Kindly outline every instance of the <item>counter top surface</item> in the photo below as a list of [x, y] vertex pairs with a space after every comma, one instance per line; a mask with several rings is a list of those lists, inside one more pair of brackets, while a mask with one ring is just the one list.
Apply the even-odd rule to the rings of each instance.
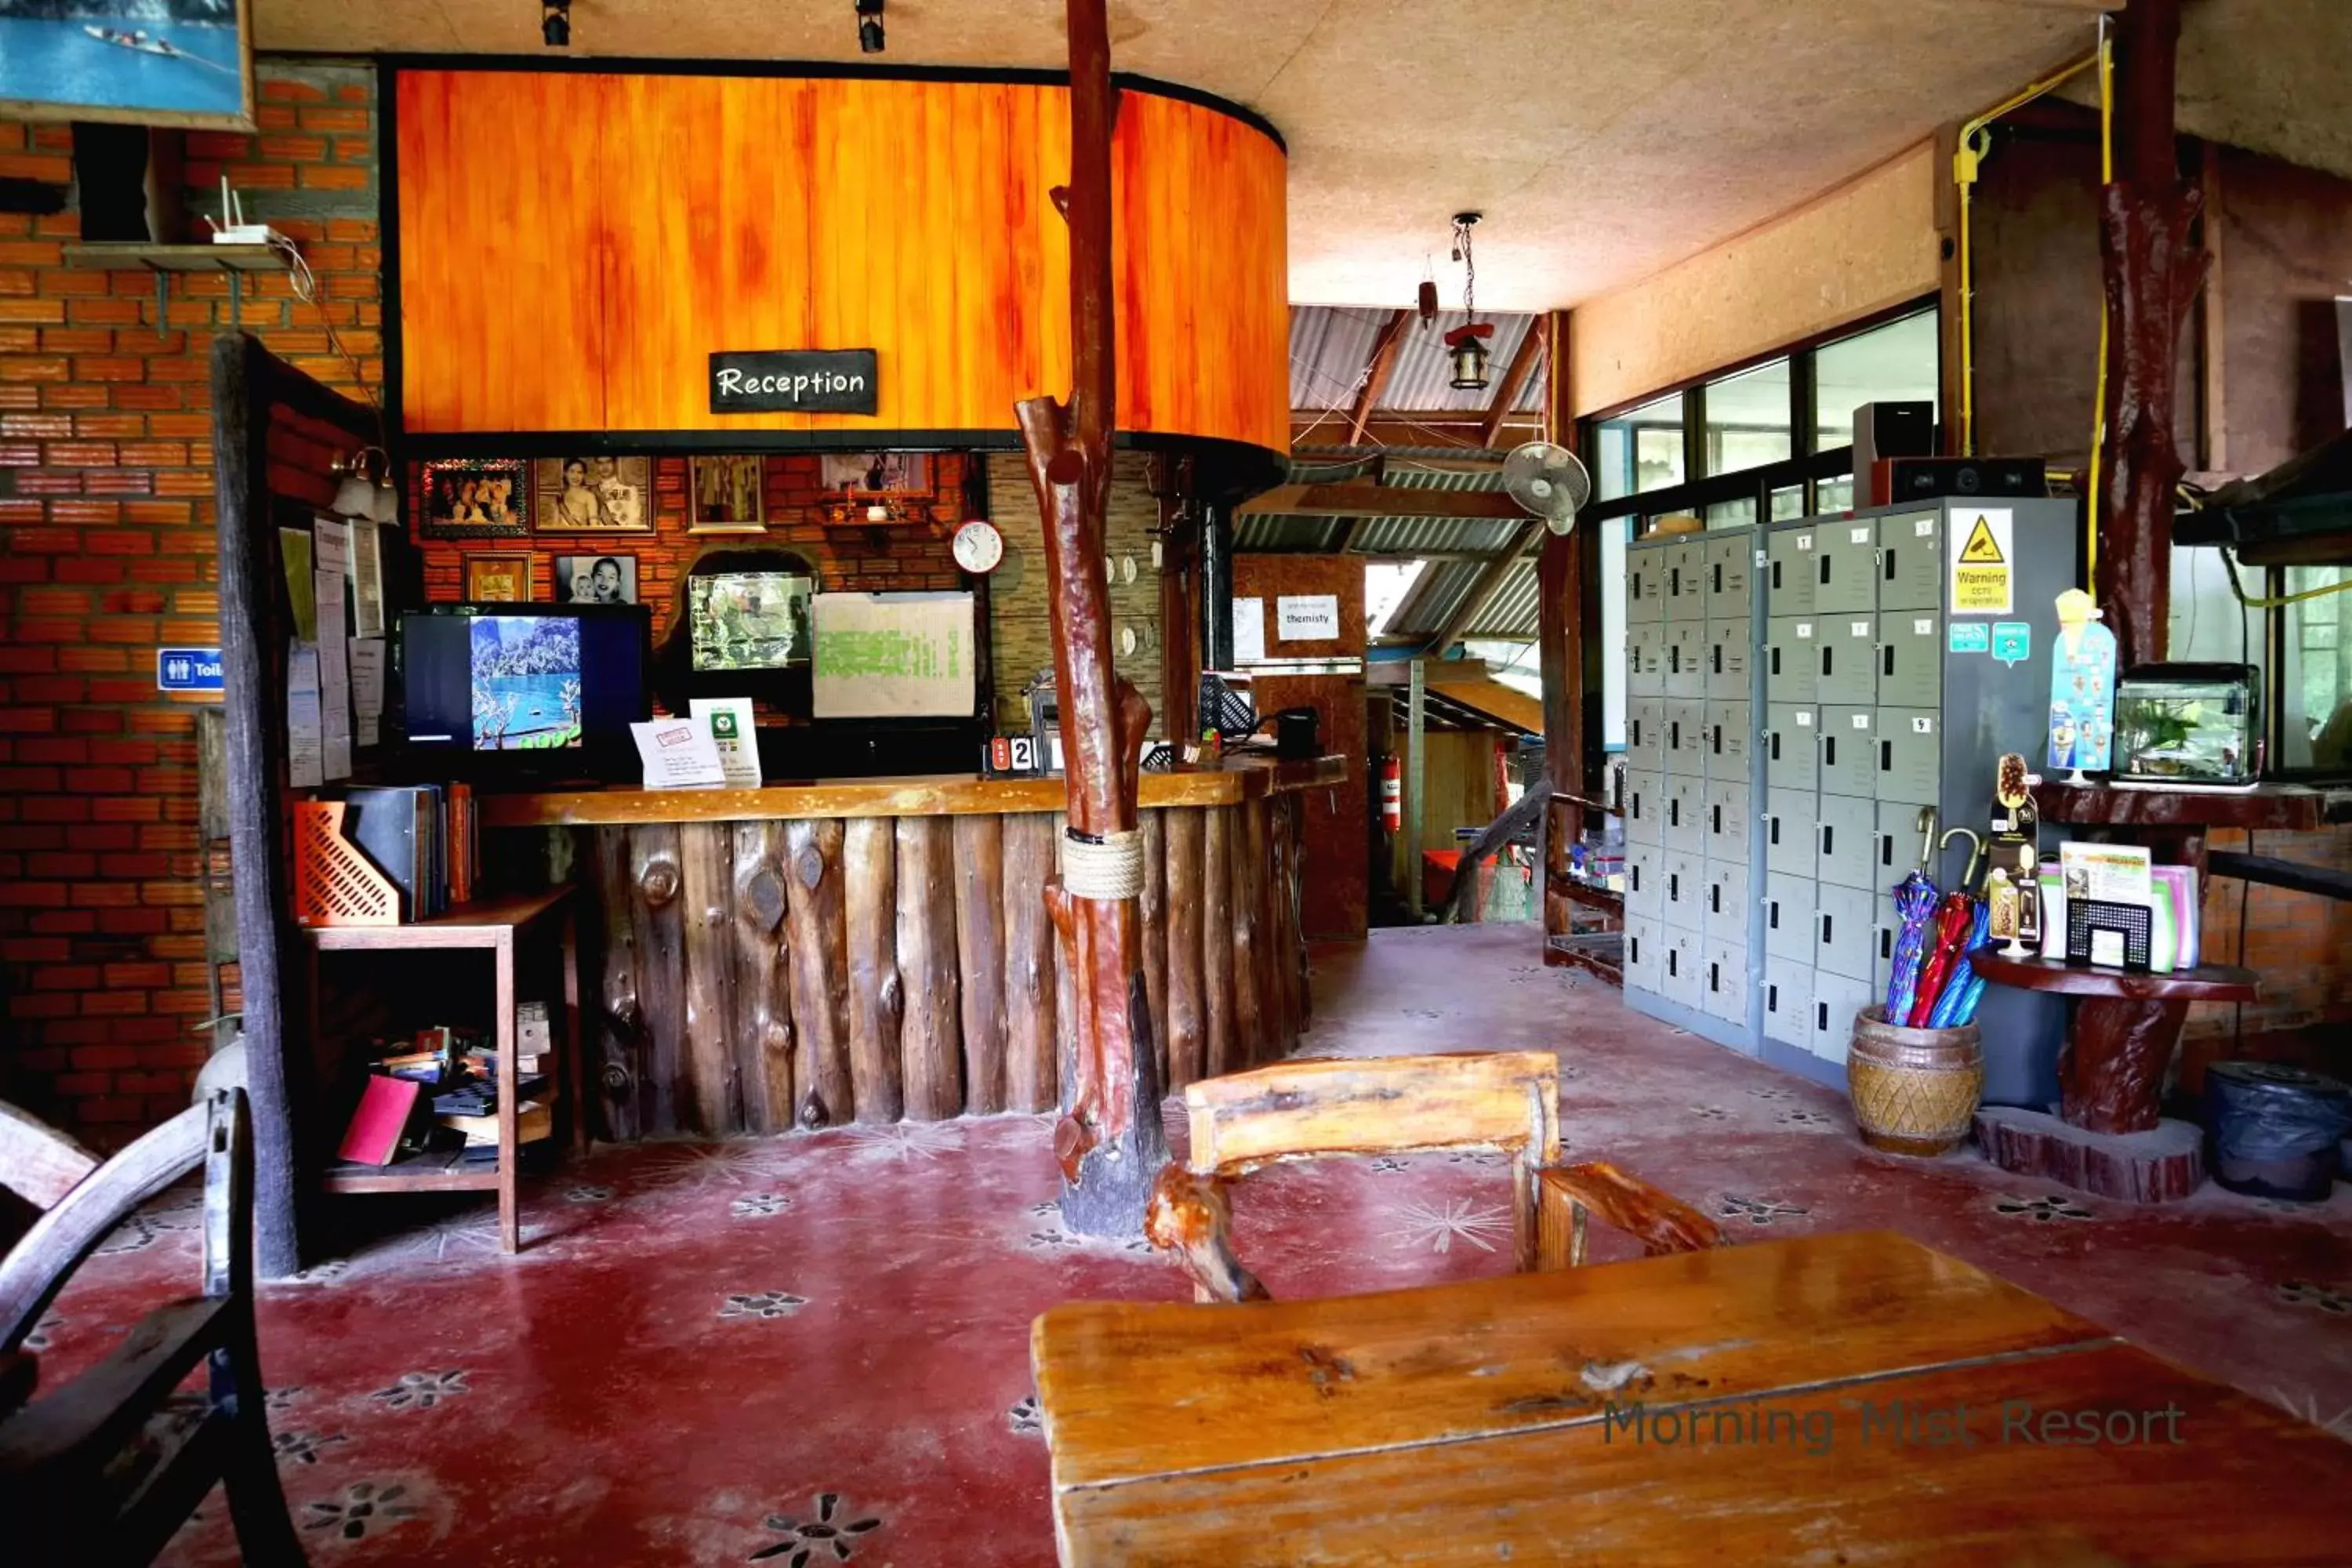
[[[1066, 805], [1066, 783], [1061, 777], [983, 777], [973, 773], [778, 783], [753, 789], [708, 788], [653, 790], [629, 785], [484, 795], [480, 821], [487, 827], [623, 825], [646, 822], [754, 820], [776, 818], [944, 816], [1056, 811]], [[1223, 763], [1141, 774], [1139, 804], [1144, 809], [1225, 806], [1270, 794], [1332, 785], [1346, 778], [1347, 759], [1327, 755], [1310, 760], [1285, 761], [1255, 756], [1228, 758]]]

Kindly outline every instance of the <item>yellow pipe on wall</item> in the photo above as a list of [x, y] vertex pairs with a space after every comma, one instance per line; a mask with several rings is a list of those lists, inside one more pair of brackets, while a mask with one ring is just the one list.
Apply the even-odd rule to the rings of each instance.
[[[2097, 500], [2103, 462], [2105, 397], [2109, 359], [2109, 322], [2103, 281], [2100, 312], [2100, 334], [2092, 435], [2087, 471], [2088, 482], [2083, 492], [2085, 502], [2085, 582], [2095, 582], [2097, 559]], [[2113, 182], [2112, 93], [2112, 48], [2107, 36], [2106, 18], [2101, 16], [2098, 50], [2102, 187]]]

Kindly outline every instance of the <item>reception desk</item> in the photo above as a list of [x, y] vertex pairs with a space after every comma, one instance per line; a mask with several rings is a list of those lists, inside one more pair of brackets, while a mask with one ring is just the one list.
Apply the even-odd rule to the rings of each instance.
[[[665, 791], [628, 787], [496, 795], [481, 803], [485, 829], [546, 831], [555, 869], [583, 887], [583, 961], [593, 967], [586, 1054], [598, 1079], [603, 1136], [621, 1140], [680, 1132], [721, 1133], [1055, 1109], [1075, 1014], [1042, 898], [1063, 828], [1063, 780], [957, 775]], [[1344, 781], [1344, 758], [1286, 762], [1252, 757], [1141, 777], [1139, 804], [1148, 871], [1141, 906], [1145, 975], [1165, 1085], [1235, 1070], [1289, 1051], [1308, 1013], [1305, 948], [1297, 916], [1302, 792]]]

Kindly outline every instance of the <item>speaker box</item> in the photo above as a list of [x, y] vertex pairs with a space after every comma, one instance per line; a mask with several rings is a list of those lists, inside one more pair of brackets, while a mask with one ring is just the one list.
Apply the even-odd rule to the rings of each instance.
[[1933, 404], [1923, 401], [1875, 402], [1856, 406], [1853, 422], [1853, 474], [1865, 475], [1873, 472], [1873, 465], [1886, 458], [1935, 456], [1937, 449]]
[[1877, 461], [1870, 470], [1870, 504], [1882, 506], [1944, 497], [2025, 498], [2048, 496], [2044, 460], [2036, 458], [1902, 458]]
[[132, 125], [76, 121], [72, 126], [75, 178], [78, 186], [81, 239], [89, 242], [181, 243], [186, 240], [184, 134], [177, 131]]

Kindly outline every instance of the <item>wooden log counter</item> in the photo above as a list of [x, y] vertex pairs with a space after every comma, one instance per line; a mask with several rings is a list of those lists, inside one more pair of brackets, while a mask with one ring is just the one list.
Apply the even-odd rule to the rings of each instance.
[[[1070, 977], [1060, 973], [1043, 897], [1063, 829], [1061, 779], [940, 776], [776, 784], [756, 789], [649, 790], [632, 786], [492, 795], [481, 806], [485, 829], [550, 833], [552, 859], [580, 884], [587, 1055], [604, 1137], [618, 1141], [676, 1133], [712, 1134], [1055, 1109], [1071, 1050]], [[1142, 774], [1139, 810], [1150, 859], [1142, 907], [1145, 975], [1164, 1081], [1170, 1089], [1286, 1054], [1308, 1017], [1306, 949], [1298, 917], [1303, 792], [1343, 781], [1343, 758], [1231, 758], [1221, 765]]]

